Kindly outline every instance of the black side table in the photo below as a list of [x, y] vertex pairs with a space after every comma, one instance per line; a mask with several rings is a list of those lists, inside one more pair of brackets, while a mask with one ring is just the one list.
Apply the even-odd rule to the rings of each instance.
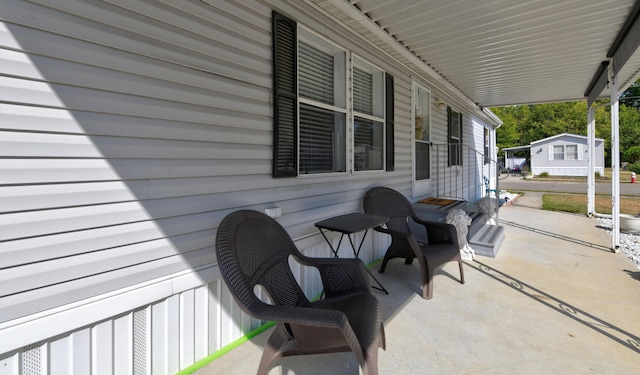
[[[335, 258], [338, 258], [338, 251], [345, 235], [348, 237], [350, 243], [355, 257], [358, 258], [368, 230], [383, 225], [388, 221], [388, 217], [374, 215], [363, 213], [351, 213], [325, 219], [314, 224], [319, 230], [333, 253]], [[340, 232], [341, 236], [336, 248], [334, 248], [322, 229], [331, 231]], [[364, 234], [357, 248], [350, 234], [356, 233], [364, 230]], [[378, 287], [372, 285], [373, 288], [389, 294], [389, 293], [367, 268], [367, 271], [373, 280], [377, 283]]]

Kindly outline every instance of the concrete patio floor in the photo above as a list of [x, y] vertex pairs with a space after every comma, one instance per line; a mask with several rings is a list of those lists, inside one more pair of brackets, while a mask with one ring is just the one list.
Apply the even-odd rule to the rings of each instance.
[[[407, 265], [401, 260], [390, 261], [385, 274], [375, 274], [389, 291], [389, 295], [374, 291], [382, 304], [388, 348], [379, 352], [379, 374], [628, 374], [640, 372], [640, 270], [623, 254], [614, 254], [608, 250], [611, 241], [606, 231], [598, 227], [597, 221], [581, 215], [541, 211], [537, 193], [528, 193], [499, 211], [499, 218], [505, 229], [506, 237], [496, 258], [479, 257], [474, 261], [465, 263], [465, 285], [460, 284], [456, 263], [446, 264], [434, 278], [434, 298], [425, 301], [420, 297], [418, 264]], [[287, 357], [276, 362], [269, 374], [361, 374], [352, 353]], [[271, 329], [197, 371], [197, 375], [222, 374], [255, 374], [264, 345]]]

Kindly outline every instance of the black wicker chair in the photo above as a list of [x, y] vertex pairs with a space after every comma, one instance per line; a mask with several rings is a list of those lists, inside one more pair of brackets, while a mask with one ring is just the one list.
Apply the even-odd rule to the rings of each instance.
[[[385, 338], [380, 305], [372, 292], [368, 274], [362, 260], [356, 259], [310, 258], [299, 252], [284, 228], [273, 219], [257, 211], [242, 210], [229, 214], [220, 224], [216, 238], [216, 251], [218, 263], [223, 278], [235, 300], [244, 312], [257, 319], [277, 322], [276, 326], [265, 347], [257, 374], [267, 374], [272, 363], [280, 357], [296, 355], [342, 352], [354, 352], [364, 374], [377, 375], [378, 347], [385, 348]], [[290, 255], [301, 264], [317, 268], [322, 279], [325, 298], [313, 302], [309, 301], [296, 281], [289, 265]], [[253, 293], [256, 285], [263, 286], [273, 304], [264, 303]]]
[[[431, 299], [433, 294], [433, 278], [434, 270], [446, 262], [455, 261], [459, 262], [460, 282], [464, 284], [463, 264], [455, 226], [444, 223], [423, 220], [417, 216], [412, 205], [404, 195], [392, 189], [384, 187], [375, 187], [366, 192], [364, 199], [364, 209], [367, 213], [389, 217], [385, 228], [381, 227], [375, 228], [377, 231], [388, 234], [392, 237], [392, 242], [386, 252], [379, 272], [384, 273], [388, 260], [398, 257], [405, 258], [405, 263], [411, 264], [414, 258], [418, 259], [421, 271], [423, 299]], [[425, 237], [421, 234], [417, 236], [410, 230], [409, 219], [425, 228], [426, 235], [425, 244], [418, 241], [416, 237], [420, 238]]]

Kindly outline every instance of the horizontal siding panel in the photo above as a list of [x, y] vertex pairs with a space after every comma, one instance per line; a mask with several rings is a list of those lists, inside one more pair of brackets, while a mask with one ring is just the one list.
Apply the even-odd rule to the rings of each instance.
[[0, 103], [0, 129], [26, 130], [29, 131], [55, 132], [74, 133], [83, 133], [82, 127], [68, 111], [58, 109], [6, 104]]
[[77, 112], [71, 112], [87, 133], [95, 135], [108, 135], [124, 137], [207, 141], [221, 143], [270, 145], [272, 141], [271, 127], [265, 122], [249, 122], [239, 116], [235, 117], [223, 118], [224, 122], [215, 122], [213, 118], [203, 117], [204, 122], [199, 122], [123, 116], [108, 114]]
[[[135, 52], [119, 51], [112, 48], [58, 35], [54, 35], [41, 31], [12, 25], [12, 29], [19, 33], [22, 44], [30, 51], [37, 51], [37, 56], [32, 55], [28, 57], [30, 61], [39, 63], [37, 67], [33, 66], [25, 76], [37, 79], [47, 79], [51, 81], [60, 82], [56, 75], [60, 70], [57, 62], [51, 66], [45, 62], [53, 59], [69, 63], [69, 56], [73, 56], [73, 66], [95, 67], [103, 72], [98, 75], [102, 76], [108, 72], [120, 72], [144, 78], [158, 79], [162, 82], [171, 82], [181, 85], [199, 88], [219, 93], [225, 93], [251, 100], [268, 101], [270, 81], [259, 85], [257, 81], [250, 81], [235, 79], [224, 74], [224, 70], [229, 69], [229, 64], [213, 69], [194, 69], [190, 66], [178, 65], [148, 56], [136, 54]], [[8, 41], [11, 45], [4, 44], [0, 38], [0, 47], [15, 48], [14, 43]], [[14, 54], [19, 52], [9, 51]]]
[[45, 83], [14, 78], [0, 76], [0, 101], [8, 102], [25, 103], [33, 104], [43, 106], [57, 106], [59, 107], [63, 105], [58, 96], [53, 91], [49, 85]]
[[[0, 250], [0, 268], [9, 268], [33, 263], [70, 257], [70, 256], [103, 251], [135, 244], [151, 242], [162, 238], [155, 223], [151, 222], [144, 222], [140, 223], [125, 224], [112, 227], [102, 228], [20, 240], [4, 243]], [[177, 233], [171, 237], [172, 245], [183, 253], [207, 247], [214, 243], [215, 237], [215, 230], [211, 228], [202, 229], [198, 232], [194, 232], [192, 228], [182, 229], [182, 235], [179, 230], [170, 230]]]
[[0, 66], [2, 66], [2, 73], [5, 75], [29, 78], [39, 80], [43, 79], [38, 70], [31, 62], [30, 58], [27, 54], [5, 49], [0, 49]]
[[[59, 284], [52, 285], [27, 292], [0, 298], [0, 323], [8, 321], [37, 311], [41, 311], [83, 300], [102, 294], [134, 285], [209, 263], [212, 263], [214, 257], [212, 248], [202, 250], [160, 259], [155, 261], [121, 269]], [[167, 295], [172, 295], [171, 291], [167, 289]]]
[[265, 160], [271, 157], [272, 152], [269, 146], [244, 145], [240, 148], [236, 143], [230, 144], [206, 141], [153, 140], [148, 139], [132, 138], [98, 137], [96, 136], [91, 138], [95, 144], [106, 157], [112, 158], [137, 158], [152, 159], [156, 158], [169, 159], [192, 159], [229, 160], [237, 159], [242, 160]]
[[247, 123], [240, 118], [233, 118], [233, 121], [220, 124], [210, 122], [200, 123], [173, 121], [106, 114], [69, 111], [63, 109], [43, 108], [19, 105], [0, 104], [0, 129], [34, 131], [52, 133], [73, 133], [85, 135], [104, 135], [126, 137], [207, 141], [221, 143], [263, 144], [268, 146], [272, 141], [271, 129], [264, 125], [262, 130], [246, 128]]
[[41, 262], [28, 264], [3, 270], [0, 274], [0, 298], [9, 295], [54, 284], [63, 283], [71, 280], [83, 278], [121, 268], [130, 267], [168, 257], [174, 256], [180, 253], [167, 238], [153, 241], [95, 252]]
[[12, 241], [4, 243], [0, 249], [0, 263], [3, 268], [29, 263], [70, 256], [79, 253], [96, 251], [108, 248], [123, 246], [134, 243], [154, 240], [159, 238], [157, 226], [152, 222], [140, 222], [90, 230], [80, 231]]
[[103, 160], [86, 160], [64, 159], [57, 160], [47, 159], [0, 159], [0, 170], [4, 170], [0, 178], [0, 184], [17, 184], [119, 180], [123, 179], [182, 178], [202, 176], [269, 174], [271, 170], [270, 160], [254, 160], [229, 162], [225, 160], [172, 160], [168, 159], [158, 160], [112, 160], [110, 164]]
[[111, 164], [117, 170], [121, 177], [125, 179], [134, 178], [147, 178], [151, 179], [164, 178], [178, 178], [214, 176], [226, 176], [260, 174], [267, 174], [271, 173], [271, 160], [237, 160], [232, 163], [226, 160], [189, 160], [185, 159], [175, 160], [166, 159], [161, 161], [153, 160], [136, 160], [135, 164], [128, 160], [113, 160]]
[[99, 158], [103, 156], [101, 152], [97, 149], [90, 138], [86, 136], [74, 135], [7, 132], [0, 131], [0, 157], [64, 157], [87, 158]]
[[[36, 56], [32, 57], [33, 63], [42, 73], [47, 81], [69, 85], [144, 97], [195, 105], [214, 107], [234, 111], [240, 111], [264, 116], [270, 114], [270, 108], [267, 101], [259, 101], [212, 89], [216, 88], [215, 84], [207, 88], [190, 86], [175, 82], [162, 80], [158, 77], [151, 78], [64, 61]], [[261, 99], [265, 99], [267, 92], [265, 89]]]
[[[247, 128], [260, 129], [266, 130], [271, 123], [269, 117], [240, 112], [231, 111], [226, 109], [215, 109], [210, 107], [139, 97], [133, 97], [116, 93], [52, 84], [46, 89], [61, 98], [61, 102], [47, 103], [37, 97], [32, 97], [26, 94], [34, 95], [31, 91], [15, 88], [19, 92], [5, 93], [7, 98], [12, 97], [14, 102], [18, 102], [26, 104], [53, 105], [62, 106], [62, 101], [68, 109], [133, 116], [179, 121], [202, 123], [227, 124], [234, 124], [239, 121], [243, 122]], [[2, 78], [0, 76], [0, 93], [4, 90]], [[29, 82], [29, 81], [11, 79], [13, 84], [19, 84], [14, 81]], [[37, 82], [30, 82], [34, 84], [48, 86]], [[0, 100], [4, 99], [0, 95]]]
[[0, 241], [45, 235], [77, 230], [116, 225], [126, 223], [151, 220], [148, 214], [139, 202], [131, 202], [96, 206], [61, 209], [33, 212], [7, 214], [0, 216]]
[[240, 149], [236, 144], [227, 144], [199, 141], [155, 140], [149, 139], [94, 136], [90, 138], [82, 135], [0, 132], [0, 157], [40, 157], [63, 158], [140, 158], [151, 159], [155, 158], [174, 159], [258, 159], [262, 160], [271, 158], [271, 149], [268, 145], [263, 147], [246, 145]]
[[110, 203], [148, 199], [148, 181], [132, 181], [126, 184], [122, 182], [107, 182], [72, 184], [40, 185], [14, 186], [0, 187], [0, 211], [5, 212], [26, 211], [35, 210]]
[[99, 181], [120, 180], [120, 178], [106, 160], [92, 159], [79, 160], [75, 159], [64, 160], [42, 159], [0, 159], [0, 169], [2, 172], [0, 175], [0, 184], [27, 184], [84, 181]]
[[[133, 2], [125, 0], [109, 0], [105, 3], [111, 3], [128, 10], [137, 15], [143, 15], [157, 24], [158, 29], [153, 30], [153, 35], [161, 35], [166, 32], [167, 24], [180, 29], [181, 33], [169, 30], [173, 42], [178, 45], [187, 44], [197, 46], [193, 43], [201, 43], [200, 48], [216, 46], [234, 51], [241, 54], [250, 52], [258, 56], [262, 61], [271, 52], [269, 35], [271, 27], [270, 19], [264, 16], [260, 19], [254, 19], [260, 23], [251, 24], [241, 18], [240, 13], [244, 18], [244, 10], [238, 9], [232, 9], [233, 13], [221, 11], [221, 9], [199, 4], [198, 9], [194, 9], [195, 2], [191, 2], [192, 14], [182, 9], [183, 4], [165, 4], [161, 2], [150, 3], [142, 2]], [[136, 32], [149, 32], [149, 26], [140, 27], [140, 22], [136, 23], [128, 22], [117, 26], [124, 28], [138, 27]], [[96, 13], [89, 10], [83, 17], [89, 17]], [[249, 34], [253, 39], [246, 38]], [[258, 43], [261, 48], [255, 48]], [[108, 17], [109, 22], [114, 18]], [[74, 6], [73, 11], [79, 8]]]
[[[184, 30], [159, 23], [140, 15], [135, 15], [103, 3], [66, 2], [62, 5], [69, 7], [66, 11], [86, 13], [89, 18], [102, 17], [98, 22], [87, 22], [86, 19], [62, 12], [58, 12], [33, 4], [27, 4], [14, 0], [4, 0], [0, 9], [9, 22], [28, 27], [87, 41], [115, 49], [152, 57], [177, 64], [214, 72], [246, 82], [262, 82], [262, 86], [267, 86], [271, 67], [269, 61], [257, 55], [224, 46], [216, 45], [214, 32], [211, 33], [211, 39], [201, 40], [194, 34], [184, 37]], [[139, 24], [142, 28], [139, 32], [123, 29], [109, 23], [118, 21], [128, 19], [133, 24]], [[31, 49], [28, 41], [20, 39], [24, 49]], [[220, 59], [219, 56], [231, 56], [237, 60]], [[233, 61], [243, 61], [244, 65], [233, 65]], [[155, 34], [148, 33], [151, 28]]]

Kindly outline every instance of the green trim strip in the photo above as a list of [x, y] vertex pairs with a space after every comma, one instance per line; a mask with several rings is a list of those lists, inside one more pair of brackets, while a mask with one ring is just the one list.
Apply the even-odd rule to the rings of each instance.
[[[268, 322], [231, 343], [184, 369], [174, 375], [190, 375], [217, 359], [263, 332], [275, 325], [275, 322]], [[383, 260], [380, 258], [367, 265], [367, 269]], [[322, 293], [313, 299], [313, 301], [320, 299]]]

